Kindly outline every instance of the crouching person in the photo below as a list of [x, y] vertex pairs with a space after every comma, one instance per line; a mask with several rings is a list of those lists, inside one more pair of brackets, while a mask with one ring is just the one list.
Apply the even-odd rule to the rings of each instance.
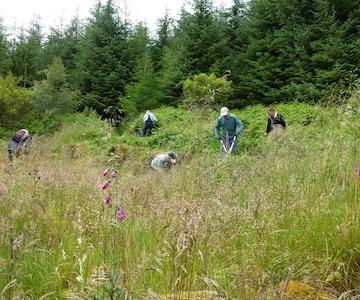
[[151, 161], [151, 166], [154, 170], [159, 171], [163, 171], [163, 170], [167, 171], [171, 169], [176, 163], [177, 165], [177, 156], [172, 152], [167, 152], [159, 154]]
[[13, 136], [9, 142], [8, 147], [8, 155], [10, 162], [13, 160], [13, 156], [19, 157], [20, 154], [23, 149], [25, 154], [29, 154], [31, 147], [32, 142], [32, 138], [28, 130], [24, 129], [21, 129]]

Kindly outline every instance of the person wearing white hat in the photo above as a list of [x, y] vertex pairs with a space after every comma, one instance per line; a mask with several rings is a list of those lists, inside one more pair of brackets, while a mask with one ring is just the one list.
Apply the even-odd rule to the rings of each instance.
[[[235, 151], [237, 146], [237, 138], [241, 133], [244, 129], [244, 125], [240, 119], [234, 115], [229, 113], [229, 109], [226, 107], [222, 107], [220, 112], [220, 116], [217, 121], [215, 128], [215, 137], [221, 141], [221, 151], [230, 153]], [[220, 130], [222, 131], [221, 136], [220, 135]]]

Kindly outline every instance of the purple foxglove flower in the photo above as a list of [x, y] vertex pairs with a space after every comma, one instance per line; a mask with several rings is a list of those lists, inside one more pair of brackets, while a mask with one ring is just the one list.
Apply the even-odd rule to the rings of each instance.
[[102, 184], [101, 188], [102, 190], [106, 190], [109, 186], [110, 185], [110, 181], [106, 181]]
[[108, 168], [107, 170], [106, 168], [103, 172], [103, 176], [105, 177], [108, 176], [109, 172]]
[[113, 179], [114, 178], [118, 176], [118, 174], [117, 170], [113, 170], [112, 175]]
[[227, 150], [230, 148], [230, 142], [228, 133], [227, 132], [225, 142], [225, 146]]
[[355, 171], [355, 175], [358, 182], [360, 183], [360, 166], [357, 166]]
[[126, 215], [124, 209], [120, 208], [117, 212], [117, 216], [116, 214], [118, 220], [120, 221], [124, 221], [126, 219]]
[[111, 195], [107, 194], [104, 198], [104, 203], [106, 204], [110, 204], [111, 200]]

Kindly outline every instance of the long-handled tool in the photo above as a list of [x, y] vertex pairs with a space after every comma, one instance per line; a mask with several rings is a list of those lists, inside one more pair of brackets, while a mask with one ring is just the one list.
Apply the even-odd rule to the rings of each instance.
[[222, 138], [220, 141], [225, 154], [224, 156], [219, 163], [215, 166], [218, 167], [225, 161], [228, 156], [230, 156], [233, 150], [236, 140], [236, 136], [235, 135], [232, 141], [232, 143], [229, 149], [226, 149], [226, 148], [223, 141], [222, 142]]
[[220, 141], [225, 153], [225, 155], [229, 155], [231, 154], [235, 144], [236, 140], [236, 136], [234, 136], [232, 142], [232, 143], [229, 149], [226, 149], [226, 148], [223, 141], [222, 142], [222, 138]]
[[235, 144], [237, 136], [236, 138], [236, 134], [233, 138], [232, 143], [229, 149], [228, 154], [231, 154]]
[[228, 151], [226, 148], [226, 147], [223, 142], [221, 138], [220, 141], [223, 149], [226, 154]]

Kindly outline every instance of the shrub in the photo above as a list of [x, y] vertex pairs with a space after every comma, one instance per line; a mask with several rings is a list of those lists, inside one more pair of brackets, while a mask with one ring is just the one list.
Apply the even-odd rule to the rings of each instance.
[[15, 128], [21, 126], [23, 122], [27, 117], [31, 110], [30, 102], [31, 92], [30, 90], [18, 86], [19, 79], [10, 73], [4, 77], [0, 77], [0, 122], [1, 126], [8, 128]]
[[214, 107], [217, 101], [217, 98], [221, 96], [221, 101], [226, 101], [232, 93], [231, 82], [222, 77], [218, 78], [213, 74], [208, 75], [203, 73], [200, 73], [185, 81], [183, 87], [185, 99], [184, 103], [191, 108], [209, 108]]
[[70, 115], [63, 117], [62, 125], [62, 129], [56, 133], [54, 137], [53, 150], [56, 152], [64, 148], [72, 148], [81, 143], [86, 143], [94, 151], [105, 150], [106, 143], [111, 137], [113, 130], [110, 125], [102, 121], [95, 111], [91, 110], [85, 110], [84, 112]]

